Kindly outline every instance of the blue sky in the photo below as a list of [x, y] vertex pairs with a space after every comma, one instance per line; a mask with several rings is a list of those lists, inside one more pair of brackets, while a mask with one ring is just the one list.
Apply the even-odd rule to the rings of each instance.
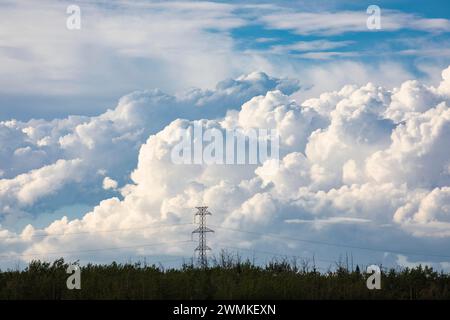
[[[450, 154], [447, 149], [450, 121], [450, 14], [446, 1], [221, 1], [41, 1], [4, 1], [0, 6], [0, 235], [9, 239], [0, 245], [0, 255], [20, 257], [81, 250], [183, 239], [192, 226], [176, 228], [179, 223], [192, 222], [193, 206], [207, 203], [213, 212], [212, 222], [219, 229], [212, 244], [216, 249], [225, 243], [244, 249], [323, 257], [322, 267], [350, 252], [363, 263], [405, 266], [424, 262], [449, 271], [450, 205]], [[175, 140], [173, 135], [201, 118], [203, 125], [223, 129], [276, 128], [281, 136], [281, 166], [274, 176], [263, 166], [176, 166], [168, 158]], [[100, 262], [144, 256], [191, 256], [192, 248], [161, 246], [159, 251], [141, 248], [68, 257]], [[81, 29], [67, 30], [67, 6], [76, 3], [81, 11]], [[369, 30], [366, 25], [368, 5], [380, 6], [381, 29]], [[139, 226], [158, 225], [169, 227], [139, 233], [127, 231]], [[331, 246], [290, 241], [285, 238], [310, 239], [344, 246]], [[275, 241], [263, 236], [271, 232], [283, 237]], [[257, 238], [248, 235], [256, 231], [264, 234]], [[119, 229], [121, 236], [109, 231]], [[229, 229], [240, 229], [240, 235]]]

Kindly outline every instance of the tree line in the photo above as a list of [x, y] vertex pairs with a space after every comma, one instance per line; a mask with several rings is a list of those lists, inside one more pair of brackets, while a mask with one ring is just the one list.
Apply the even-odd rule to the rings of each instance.
[[81, 290], [69, 290], [66, 283], [69, 275], [66, 271], [69, 265], [63, 258], [50, 262], [36, 260], [29, 263], [27, 267], [21, 270], [0, 270], [0, 299], [4, 300], [15, 299], [186, 299], [409, 299], [450, 299], [450, 275], [427, 266], [419, 266], [411, 268], [382, 269], [381, 290], [369, 290], [366, 285], [366, 280], [370, 275], [358, 266], [351, 269], [339, 263], [331, 270], [319, 272], [315, 266], [303, 261], [284, 259], [274, 259], [264, 265], [258, 265], [248, 259], [242, 260], [239, 256], [222, 252], [218, 258], [211, 259], [207, 268], [199, 268], [191, 261], [186, 261], [179, 267], [166, 268], [162, 265], [148, 264], [140, 262], [134, 263], [88, 264], [79, 266], [81, 273]]

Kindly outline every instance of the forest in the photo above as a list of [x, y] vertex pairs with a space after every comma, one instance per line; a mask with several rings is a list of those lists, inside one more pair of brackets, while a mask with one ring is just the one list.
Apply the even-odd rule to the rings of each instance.
[[381, 290], [369, 290], [366, 285], [368, 275], [364, 268], [357, 265], [353, 268], [340, 264], [325, 272], [320, 272], [312, 265], [303, 261], [290, 260], [286, 258], [272, 260], [264, 265], [258, 265], [248, 259], [243, 259], [235, 255], [223, 253], [218, 257], [210, 260], [207, 267], [198, 267], [192, 260], [185, 262], [179, 267], [165, 268], [162, 264], [130, 263], [92, 264], [79, 265], [81, 288], [69, 290], [67, 286], [67, 280], [70, 275], [66, 271], [70, 264], [61, 258], [51, 262], [34, 260], [21, 270], [0, 270], [0, 300], [40, 299], [51, 300], [66, 300], [81, 299], [85, 300], [108, 299], [144, 300], [151, 299], [185, 299], [189, 300], [200, 299], [274, 299], [278, 300], [293, 299], [365, 299], [409, 300], [414, 299], [450, 299], [450, 275], [441, 271], [437, 271], [427, 266], [419, 266], [412, 268], [381, 269]]

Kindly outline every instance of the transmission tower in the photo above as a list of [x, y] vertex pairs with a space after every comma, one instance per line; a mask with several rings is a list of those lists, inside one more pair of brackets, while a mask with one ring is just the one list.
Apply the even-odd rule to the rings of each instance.
[[198, 264], [203, 268], [207, 268], [207, 258], [206, 251], [211, 249], [206, 244], [206, 233], [215, 231], [211, 229], [206, 226], [206, 216], [212, 214], [207, 210], [208, 206], [203, 206], [201, 207], [196, 207], [197, 211], [194, 216], [194, 221], [195, 223], [198, 216], [198, 228], [193, 231], [192, 234], [197, 233], [199, 234], [199, 244], [194, 251], [198, 252]]

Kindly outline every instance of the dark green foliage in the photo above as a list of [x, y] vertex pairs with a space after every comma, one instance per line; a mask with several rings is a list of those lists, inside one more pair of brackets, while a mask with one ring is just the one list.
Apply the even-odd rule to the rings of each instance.
[[52, 263], [32, 261], [25, 270], [17, 271], [11, 270], [0, 272], [0, 299], [450, 299], [450, 275], [439, 273], [428, 267], [384, 270], [382, 277], [382, 290], [368, 290], [366, 286], [367, 274], [358, 265], [353, 272], [339, 265], [335, 270], [321, 273], [304, 262], [299, 265], [296, 260], [290, 261], [286, 259], [274, 260], [265, 266], [259, 266], [248, 260], [242, 261], [238, 256], [222, 253], [218, 259], [213, 259], [208, 269], [199, 269], [188, 263], [183, 264], [181, 268], [165, 270], [160, 266], [141, 264], [132, 264], [86, 265], [81, 267], [81, 290], [68, 290], [66, 286], [68, 264], [62, 258]]

